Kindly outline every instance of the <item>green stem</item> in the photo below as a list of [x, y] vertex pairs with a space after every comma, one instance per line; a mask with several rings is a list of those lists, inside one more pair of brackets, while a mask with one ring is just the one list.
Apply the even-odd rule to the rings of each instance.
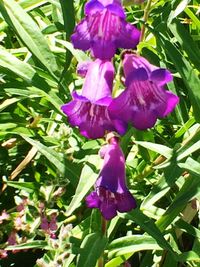
[[142, 26], [141, 30], [140, 41], [141, 43], [144, 39], [145, 31], [145, 25], [148, 19], [149, 14], [151, 6], [151, 4], [152, 0], [148, 0], [147, 3], [147, 4], [144, 10], [144, 15], [143, 19], [144, 23]]
[[121, 60], [120, 62], [117, 70], [117, 71], [115, 79], [115, 83], [113, 89], [113, 96], [116, 96], [116, 94], [120, 86], [121, 72], [120, 74], [122, 66]]
[[104, 263], [103, 256], [101, 256], [98, 261], [98, 267], [104, 267]]
[[[107, 233], [107, 222], [103, 217], [102, 215], [101, 220], [101, 227], [102, 233], [105, 237]], [[98, 260], [98, 267], [104, 267], [104, 258], [103, 253], [100, 258]]]
[[105, 237], [107, 233], [107, 222], [102, 216], [101, 220], [102, 228], [102, 232]]

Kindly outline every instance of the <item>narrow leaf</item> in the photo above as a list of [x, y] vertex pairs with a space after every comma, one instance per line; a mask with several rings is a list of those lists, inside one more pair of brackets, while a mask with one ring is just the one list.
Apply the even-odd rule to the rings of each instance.
[[80, 255], [78, 258], [77, 267], [95, 267], [97, 261], [103, 252], [104, 249], [107, 243], [107, 238], [103, 236], [99, 233], [94, 233], [87, 235], [84, 239], [80, 247], [81, 248]]
[[137, 144], [153, 151], [157, 152], [157, 153], [162, 155], [168, 159], [172, 157], [173, 149], [167, 147], [163, 145], [162, 145], [148, 142], [138, 141], [133, 141]]
[[8, 52], [0, 46], [0, 66], [7, 69], [23, 79], [28, 82], [31, 82], [36, 72], [29, 64], [22, 61], [17, 58]]
[[37, 188], [38, 187], [34, 184], [36, 183], [30, 182], [24, 182], [16, 181], [18, 182], [12, 181], [6, 181], [6, 184], [11, 187], [18, 189], [27, 191], [28, 192], [32, 192], [36, 190]]
[[[66, 177], [67, 174], [68, 178], [70, 175], [72, 178], [75, 177], [77, 178], [77, 175], [70, 166], [67, 165], [69, 164], [64, 164], [64, 160], [62, 155], [57, 152], [53, 149], [44, 145], [38, 141], [36, 141], [30, 138], [23, 135], [21, 136], [29, 143], [33, 146], [37, 148], [39, 152], [43, 155], [55, 166], [59, 173]], [[67, 178], [66, 181], [67, 183]]]
[[143, 250], [162, 250], [162, 249], [157, 243], [154, 238], [150, 237], [152, 236], [138, 235], [134, 235], [132, 236], [128, 236], [120, 238], [117, 239], [111, 242], [108, 247], [109, 252], [108, 257], [110, 258], [116, 256], [124, 255], [128, 253], [131, 253]]
[[51, 74], [55, 77], [54, 73], [58, 71], [58, 67], [55, 58], [48, 45], [38, 26], [25, 10], [14, 0], [4, 0], [0, 5], [0, 10], [4, 18], [8, 25], [12, 27], [23, 42], [37, 59], [43, 64], [43, 66], [47, 68]]
[[85, 165], [82, 170], [79, 182], [74, 196], [70, 204], [66, 213], [66, 216], [70, 216], [75, 209], [80, 205], [80, 203], [85, 196], [93, 185], [95, 183], [97, 176], [89, 165]]

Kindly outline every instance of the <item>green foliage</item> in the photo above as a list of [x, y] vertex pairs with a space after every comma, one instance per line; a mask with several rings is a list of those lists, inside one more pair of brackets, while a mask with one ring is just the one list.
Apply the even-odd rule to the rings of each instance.
[[[70, 40], [75, 24], [82, 19], [85, 0], [57, 0], [1, 0], [0, 5], [0, 140], [1, 210], [5, 210], [9, 216], [5, 219], [0, 219], [0, 257], [2, 250], [9, 251], [8, 258], [2, 260], [2, 266], [17, 266], [17, 260], [26, 248], [30, 260], [23, 265], [30, 266], [96, 267], [99, 256], [103, 255], [106, 267], [125, 266], [126, 260], [133, 266], [143, 267], [148, 266], [199, 266], [200, 252], [199, 214], [198, 207], [200, 199], [200, 84], [199, 80], [200, 62], [200, 26], [198, 1], [160, 0], [152, 1], [148, 19], [146, 23], [145, 40], [139, 44], [138, 51], [152, 63], [170, 69], [175, 79], [169, 85], [169, 89], [180, 97], [180, 103], [174, 112], [166, 118], [157, 122], [153, 129], [141, 132], [131, 128], [121, 139], [121, 145], [126, 156], [127, 184], [137, 200], [138, 208], [128, 214], [120, 214], [109, 223], [107, 238], [101, 234], [101, 219], [98, 211], [86, 208], [84, 199], [94, 184], [101, 166], [101, 160], [97, 153], [105, 140], [87, 140], [81, 136], [76, 128], [71, 128], [59, 107], [70, 100], [70, 91], [81, 88], [84, 80], [76, 75], [76, 67], [77, 63], [89, 58], [89, 54], [74, 49]], [[128, 20], [141, 28], [143, 24], [143, 15], [146, 4], [136, 5], [129, 1], [126, 10]], [[16, 244], [8, 245], [7, 239], [14, 232], [16, 236]], [[43, 216], [47, 219], [49, 229], [41, 228]], [[50, 230], [55, 215], [57, 220], [57, 229]], [[114, 60], [118, 67], [119, 55]], [[13, 254], [18, 249], [21, 253]], [[116, 66], [116, 74], [120, 72]]]

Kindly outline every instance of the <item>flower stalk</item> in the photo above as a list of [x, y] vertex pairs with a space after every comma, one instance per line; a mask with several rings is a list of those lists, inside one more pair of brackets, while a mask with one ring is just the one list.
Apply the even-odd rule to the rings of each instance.
[[144, 39], [146, 26], [145, 25], [148, 19], [150, 10], [151, 8], [151, 4], [152, 0], [148, 0], [146, 6], [144, 10], [144, 14], [143, 19], [144, 24], [142, 25], [140, 37], [140, 41], [141, 43]]

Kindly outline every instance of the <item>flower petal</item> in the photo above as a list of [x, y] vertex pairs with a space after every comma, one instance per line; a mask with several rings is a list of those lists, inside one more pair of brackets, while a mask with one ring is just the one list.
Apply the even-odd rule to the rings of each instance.
[[127, 191], [122, 194], [116, 193], [117, 209], [120, 212], [127, 212], [135, 208], [136, 208], [137, 205], [135, 200], [131, 193], [128, 191]]
[[113, 120], [112, 120], [115, 127], [117, 131], [120, 135], [124, 135], [126, 133], [128, 125], [127, 123], [121, 120], [117, 119]]
[[179, 102], [179, 97], [174, 94], [173, 93], [169, 91], [165, 91], [166, 100], [166, 104], [165, 109], [162, 113], [160, 109], [158, 109], [158, 114], [160, 118], [162, 118], [166, 116], [174, 110], [176, 106]]
[[112, 88], [114, 76], [114, 69], [113, 64], [109, 61], [105, 60], [103, 61], [99, 59], [96, 59], [95, 61], [90, 64], [87, 73], [85, 81], [83, 86], [82, 95], [84, 96], [93, 103], [96, 103], [101, 100], [103, 104], [103, 101], [108, 101], [111, 97]]
[[126, 53], [124, 56], [123, 62], [123, 66], [125, 75], [125, 77], [128, 77], [129, 73], [139, 68], [144, 68], [149, 76], [151, 75], [151, 72], [159, 68], [149, 63], [145, 58], [135, 54]]
[[150, 80], [154, 82], [158, 85], [161, 86], [167, 83], [172, 81], [173, 78], [171, 74], [167, 69], [160, 68], [155, 70], [151, 73], [150, 78]]
[[82, 135], [88, 138], [94, 139], [98, 138], [102, 138], [105, 134], [105, 131], [116, 131], [115, 127], [108, 114], [107, 107], [108, 106], [103, 106], [93, 103], [93, 104], [89, 101], [75, 99], [61, 107], [62, 111], [68, 116], [68, 120], [71, 125], [74, 126], [78, 126]]
[[104, 201], [106, 202], [103, 202], [100, 206], [100, 210], [102, 214], [102, 215], [106, 220], [110, 220], [116, 216], [117, 214], [117, 207], [115, 203], [111, 203]]
[[96, 186], [99, 188], [103, 188], [109, 191], [114, 193], [116, 192], [121, 193], [125, 191], [127, 189], [125, 181], [125, 159], [122, 151], [119, 145], [117, 144], [109, 144], [106, 148], [106, 153], [104, 150], [104, 163], [102, 169], [96, 182]]
[[127, 87], [133, 82], [136, 81], [144, 81], [148, 80], [148, 74], [145, 68], [141, 67], [142, 68], [135, 69], [131, 72], [130, 72], [126, 78], [126, 79], [125, 83]]
[[139, 42], [140, 35], [140, 31], [135, 27], [129, 23], [126, 22], [121, 20], [121, 27], [116, 37], [116, 42], [115, 40], [116, 47], [128, 49], [131, 49], [135, 47]]
[[129, 101], [130, 101], [132, 96], [130, 95], [130, 91], [126, 90], [124, 90], [118, 97], [113, 99], [108, 108], [109, 115], [112, 120], [114, 121], [118, 120], [123, 122], [125, 126], [128, 122], [129, 122], [132, 116], [133, 115], [131, 115], [134, 108], [133, 106], [133, 108], [129, 105]]
[[83, 50], [84, 51], [88, 50], [90, 47], [91, 38], [90, 35], [88, 28], [87, 20], [85, 19], [84, 19], [76, 26], [75, 31], [75, 33], [71, 35], [71, 40], [73, 44], [74, 48]]
[[109, 10], [109, 11], [123, 19], [125, 19], [126, 16], [124, 11], [121, 5], [117, 4], [110, 4], [105, 7]]
[[89, 208], [99, 208], [100, 204], [100, 200], [96, 192], [91, 192], [86, 198], [86, 203]]
[[145, 130], [154, 126], [156, 122], [157, 118], [156, 114], [151, 110], [139, 110], [139, 108], [136, 112], [132, 113], [133, 117], [132, 115], [131, 121], [134, 127], [139, 130]]
[[114, 55], [116, 51], [116, 47], [114, 43], [114, 42], [108, 40], [102, 39], [99, 38], [96, 42], [95, 40], [91, 45], [91, 48], [92, 54], [95, 58], [106, 59], [108, 60], [112, 58]]
[[83, 117], [82, 119], [78, 114], [85, 114], [85, 113], [87, 110], [87, 106], [88, 106], [87, 102], [85, 102], [77, 100], [73, 100], [68, 103], [61, 106], [61, 110], [68, 116], [68, 120], [70, 124], [74, 127], [75, 126], [79, 126], [82, 122]]
[[85, 13], [85, 15], [91, 15], [97, 12], [99, 12], [103, 10], [104, 9], [104, 5], [97, 0], [92, 0], [90, 1], [85, 4], [85, 9], [84, 7]]

